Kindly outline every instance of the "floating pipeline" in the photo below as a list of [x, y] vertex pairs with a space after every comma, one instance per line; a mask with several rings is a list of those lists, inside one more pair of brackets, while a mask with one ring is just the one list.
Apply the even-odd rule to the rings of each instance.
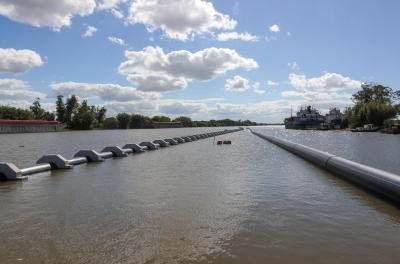
[[125, 157], [129, 154], [138, 153], [142, 153], [147, 150], [154, 150], [180, 144], [217, 136], [229, 133], [237, 132], [243, 130], [243, 128], [236, 129], [232, 129], [188, 136], [178, 137], [163, 140], [159, 139], [152, 142], [142, 142], [139, 144], [127, 144], [123, 147], [115, 146], [106, 146], [100, 153], [93, 150], [84, 149], [79, 151], [75, 154], [73, 159], [68, 160], [62, 156], [56, 154], [46, 155], [40, 158], [37, 162], [38, 165], [26, 168], [20, 169], [12, 163], [0, 162], [0, 178], [7, 180], [20, 180], [27, 179], [28, 175], [59, 169], [72, 169], [73, 166], [91, 162], [102, 162], [109, 158], [118, 157]]
[[400, 176], [389, 172], [378, 169], [362, 164], [342, 158], [332, 154], [315, 149], [310, 147], [274, 137], [265, 135], [255, 132], [250, 129], [252, 133], [296, 155], [305, 159], [334, 174], [336, 174], [349, 181], [357, 185], [391, 200], [397, 203], [400, 203]]

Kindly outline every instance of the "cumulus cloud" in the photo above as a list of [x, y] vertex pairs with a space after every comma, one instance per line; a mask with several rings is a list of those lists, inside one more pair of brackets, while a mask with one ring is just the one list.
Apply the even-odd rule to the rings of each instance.
[[79, 97], [87, 99], [90, 98], [99, 98], [104, 101], [112, 101], [125, 102], [139, 100], [151, 100], [160, 98], [160, 93], [155, 93], [143, 92], [131, 87], [122, 86], [117, 84], [106, 84], [88, 83], [66, 82], [61, 83], [54, 83], [49, 86], [52, 90], [52, 97], [56, 97], [58, 95], [69, 96], [73, 94], [77, 95]]
[[361, 82], [336, 73], [326, 73], [319, 77], [307, 78], [305, 75], [289, 74], [289, 83], [293, 86], [294, 90], [283, 91], [281, 94], [282, 97], [295, 97], [303, 100], [308, 103], [312, 102], [319, 105], [325, 104], [326, 105], [330, 104], [336, 106], [345, 106], [350, 104], [351, 102], [350, 98], [352, 93], [347, 92], [347, 90], [360, 88]]
[[123, 46], [125, 45], [125, 41], [123, 39], [116, 37], [109, 36], [108, 39], [111, 42], [115, 44]]
[[114, 9], [110, 9], [112, 10], [110, 11], [113, 16], [119, 19], [120, 19], [124, 18], [124, 14], [121, 10], [113, 8]]
[[173, 51], [165, 54], [161, 47], [148, 46], [141, 51], [126, 51], [125, 54], [127, 60], [119, 65], [119, 72], [123, 75], [140, 90], [147, 91], [156, 91], [161, 92], [184, 89], [190, 81], [206, 81], [214, 79], [217, 76], [238, 68], [242, 68], [246, 70], [251, 70], [259, 67], [257, 62], [252, 59], [240, 56], [235, 50], [224, 48], [209, 48], [193, 53], [185, 50]]
[[109, 12], [115, 17], [119, 19], [125, 18], [124, 17], [124, 15], [121, 9], [120, 10], [120, 5], [128, 2], [128, 0], [103, 0], [100, 2], [98, 1], [96, 9], [100, 11], [105, 10]]
[[222, 42], [224, 41], [235, 40], [239, 40], [251, 42], [255, 42], [259, 41], [259, 37], [257, 36], [255, 36], [247, 32], [243, 33], [233, 32], [223, 32], [217, 35], [217, 40]]
[[256, 93], [261, 95], [262, 94], [266, 93], [266, 91], [262, 89], [261, 88], [261, 84], [259, 82], [255, 82], [257, 83], [254, 83], [252, 87], [253, 87], [253, 91]]
[[302, 91], [312, 90], [313, 91], [335, 91], [348, 88], [359, 88], [362, 82], [354, 80], [349, 77], [346, 77], [340, 74], [334, 73], [326, 73], [321, 76], [307, 79], [305, 75], [290, 74], [289, 77], [290, 84], [296, 89]]
[[267, 85], [272, 86], [279, 86], [279, 83], [277, 82], [271, 81], [273, 80], [268, 80], [267, 83]]
[[248, 80], [245, 78], [238, 75], [235, 75], [233, 78], [229, 79], [227, 79], [225, 85], [225, 89], [228, 91], [242, 92], [246, 91], [250, 88], [249, 85], [249, 80]]
[[29, 70], [34, 67], [42, 66], [43, 62], [39, 54], [34, 51], [26, 49], [18, 50], [10, 48], [8, 49], [4, 49], [0, 48], [0, 73], [2, 72], [21, 73]]
[[112, 9], [116, 10], [116, 9], [120, 4], [125, 3], [128, 1], [126, 0], [102, 0], [101, 2], [100, 0], [97, 6], [98, 11], [99, 10], [103, 10]]
[[87, 26], [85, 33], [83, 34], [82, 35], [83, 38], [87, 38], [93, 36], [94, 33], [98, 31], [99, 30], [95, 27], [91, 26]]
[[14, 105], [21, 106], [25, 107], [29, 105], [37, 98], [45, 98], [46, 94], [32, 90], [32, 89], [28, 83], [24, 81], [15, 79], [0, 79], [0, 104], [7, 105]]
[[263, 101], [255, 103], [249, 104], [243, 104], [221, 103], [216, 103], [215, 106], [209, 108], [209, 115], [213, 118], [219, 119], [223, 118], [240, 119], [244, 120], [247, 119], [254, 120], [258, 122], [281, 122], [288, 111], [290, 114], [290, 105], [287, 101], [283, 100], [277, 100], [269, 101]]
[[23, 1], [21, 0], [0, 0], [0, 15], [6, 16], [10, 19], [15, 21], [32, 25], [36, 27], [50, 27], [57, 31], [66, 26], [70, 26], [72, 17], [77, 15], [82, 16], [86, 16], [92, 14], [96, 6], [95, 0], [50, 0]]
[[185, 115], [194, 118], [203, 118], [207, 116], [209, 111], [209, 107], [208, 103], [215, 103], [215, 101], [197, 100], [187, 100], [165, 99], [158, 99], [154, 100], [144, 100], [140, 101], [120, 102], [115, 102], [107, 103], [106, 105], [109, 110], [110, 114], [116, 114], [120, 112], [124, 112], [137, 113], [151, 116], [154, 115], [167, 115], [171, 117], [175, 117]]
[[168, 100], [161, 103], [158, 108], [159, 112], [168, 115], [178, 116], [183, 115], [192, 115], [196, 113], [205, 112], [207, 111], [207, 105], [204, 103], [200, 102], [188, 101], [189, 100], [183, 101], [168, 101]]
[[235, 28], [237, 22], [228, 16], [217, 11], [211, 2], [200, 0], [134, 0], [130, 7], [129, 14], [127, 19], [129, 23], [136, 24], [144, 24], [150, 33], [158, 29], [162, 30], [168, 38], [178, 39], [184, 41], [196, 35], [213, 32], [215, 30], [231, 30]]
[[273, 26], [272, 24], [269, 28], [270, 31], [275, 33], [280, 32], [280, 28], [279, 25], [275, 24]]

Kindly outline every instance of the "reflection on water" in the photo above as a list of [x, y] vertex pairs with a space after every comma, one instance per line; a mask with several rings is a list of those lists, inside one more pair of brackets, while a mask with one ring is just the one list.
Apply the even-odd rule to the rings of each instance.
[[[120, 159], [109, 160], [103, 163], [77, 166], [71, 171], [56, 171], [33, 176], [26, 182], [0, 184], [0, 263], [211, 263], [397, 263], [400, 258], [398, 247], [400, 240], [400, 210], [295, 156], [247, 132], [247, 131], [222, 136], [232, 140], [232, 146], [215, 146], [212, 139], [203, 140]], [[172, 130], [153, 130], [154, 135], [123, 135], [133, 131], [117, 132], [115, 137], [98, 131], [101, 141], [94, 144], [95, 140], [83, 133], [83, 138], [75, 142], [91, 144], [98, 149], [105, 145], [116, 144], [123, 145], [125, 138], [165, 138]], [[78, 147], [70, 134], [56, 134], [67, 138], [62, 140], [65, 154], [74, 153]], [[46, 146], [41, 150], [43, 154], [49, 149], [58, 150], [58, 146]], [[266, 133], [279, 133], [279, 131], [257, 128]], [[40, 148], [40, 142], [36, 142], [34, 146]], [[15, 162], [25, 162], [24, 158]]]

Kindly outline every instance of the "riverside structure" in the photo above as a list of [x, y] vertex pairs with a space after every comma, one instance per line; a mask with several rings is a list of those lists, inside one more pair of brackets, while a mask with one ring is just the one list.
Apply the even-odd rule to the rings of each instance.
[[0, 134], [24, 133], [30, 133], [53, 132], [59, 132], [64, 129], [66, 125], [56, 121], [36, 120], [0, 120]]
[[[118, 146], [107, 146], [99, 153], [94, 150], [80, 150], [75, 154], [73, 159], [67, 159], [60, 155], [54, 154], [42, 156], [37, 162], [37, 166], [20, 169], [12, 163], [0, 162], [0, 176], [7, 180], [22, 180], [27, 179], [27, 175], [44, 172], [55, 169], [71, 169], [73, 165], [77, 165], [92, 162], [100, 162], [113, 157], [125, 157], [129, 154], [134, 153], [140, 153], [146, 150], [155, 150], [160, 148], [158, 147], [166, 147], [179, 144], [217, 136], [235, 132], [243, 130], [243, 128], [239, 128], [237, 129], [233, 129], [201, 134], [198, 134], [190, 136], [185, 136], [172, 139], [173, 138], [162, 140], [155, 140], [152, 142], [141, 142], [139, 145], [135, 144], [127, 144], [122, 148]], [[190, 137], [190, 141], [186, 139]]]

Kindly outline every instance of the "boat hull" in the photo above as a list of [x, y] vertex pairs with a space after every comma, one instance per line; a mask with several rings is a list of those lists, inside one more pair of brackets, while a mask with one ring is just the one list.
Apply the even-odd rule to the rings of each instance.
[[312, 129], [320, 129], [321, 125], [322, 122], [318, 120], [285, 120], [284, 124], [286, 129], [297, 129], [301, 130]]
[[380, 129], [378, 128], [374, 128], [370, 129], [351, 129], [351, 132], [376, 132]]

